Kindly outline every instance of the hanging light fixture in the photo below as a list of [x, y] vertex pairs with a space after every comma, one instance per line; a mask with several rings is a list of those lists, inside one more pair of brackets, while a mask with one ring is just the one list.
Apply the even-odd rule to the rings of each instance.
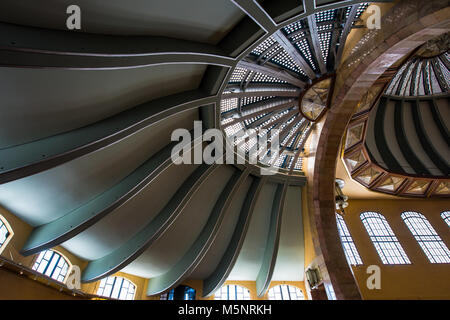
[[348, 196], [344, 195], [342, 191], [343, 186], [344, 188], [345, 182], [341, 179], [336, 179], [335, 182], [335, 198], [336, 210], [340, 215], [344, 216], [345, 214], [344, 208], [348, 207]]

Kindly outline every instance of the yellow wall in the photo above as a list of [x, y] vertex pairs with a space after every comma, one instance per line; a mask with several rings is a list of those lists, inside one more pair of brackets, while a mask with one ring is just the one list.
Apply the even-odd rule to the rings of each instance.
[[[356, 246], [365, 265], [352, 267], [362, 295], [364, 299], [450, 299], [450, 264], [431, 264], [428, 259], [403, 221], [400, 216], [403, 211], [417, 211], [426, 216], [430, 223], [449, 248], [450, 244], [450, 229], [440, 216], [441, 212], [450, 209], [450, 204], [448, 200], [429, 200], [401, 199], [397, 200], [350, 200], [346, 213], [345, 220]], [[359, 217], [360, 213], [366, 211], [374, 211], [384, 215], [402, 246], [411, 261], [411, 265], [383, 265]], [[368, 290], [366, 283], [367, 279], [370, 275], [365, 272], [368, 265], [378, 265], [381, 270], [381, 290]]]
[[[0, 295], [0, 299], [20, 299], [20, 295], [25, 299], [71, 299], [72, 297], [62, 293], [55, 289], [39, 282], [18, 275], [8, 271], [4, 271], [0, 273], [0, 287], [16, 288], [13, 290], [0, 290], [4, 295]], [[37, 255], [26, 257], [22, 256], [19, 252], [32, 230], [32, 227], [0, 206], [0, 213], [8, 222], [13, 230], [14, 235], [1, 255], [25, 266], [31, 268]], [[120, 272], [116, 272], [113, 276], [121, 276], [133, 282], [136, 286], [135, 300], [159, 300], [159, 296], [146, 296], [146, 290], [148, 283], [148, 279]], [[88, 262], [72, 254], [60, 246], [53, 248], [61, 253], [74, 265], [78, 265], [82, 271], [86, 266]], [[196, 289], [196, 299], [201, 300], [213, 300], [214, 296], [202, 298], [203, 280], [188, 280], [182, 283]], [[244, 286], [250, 290], [251, 299], [260, 300], [266, 300], [267, 296], [258, 299], [256, 292], [256, 281], [227, 281], [226, 284], [238, 284]], [[86, 293], [96, 295], [100, 281], [89, 283], [85, 283], [81, 285], [81, 290]], [[306, 297], [307, 295], [303, 282], [293, 282], [285, 281], [283, 282], [272, 282], [270, 287], [279, 284], [288, 284], [296, 286], [301, 289]]]
[[60, 291], [41, 282], [32, 280], [25, 276], [21, 276], [2, 267], [0, 270], [0, 300], [44, 300], [48, 299], [55, 300], [73, 300], [86, 299], [78, 296], [75, 297], [66, 293], [60, 292]]

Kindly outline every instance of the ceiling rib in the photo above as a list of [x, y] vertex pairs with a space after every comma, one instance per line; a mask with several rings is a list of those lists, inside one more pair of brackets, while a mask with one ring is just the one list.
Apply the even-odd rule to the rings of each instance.
[[351, 7], [351, 9], [349, 15], [347, 18], [346, 22], [339, 41], [339, 46], [336, 55], [336, 56], [334, 67], [336, 71], [338, 67], [341, 60], [347, 37], [351, 30], [354, 21], [356, 17], [359, 6], [360, 5], [356, 4]]
[[[116, 185], [104, 192], [85, 204], [53, 221], [43, 225], [34, 228], [22, 249], [21, 254], [27, 256], [56, 246], [72, 238], [96, 223], [113, 211], [121, 206], [136, 195], [172, 164], [171, 154], [176, 142], [169, 144], [154, 155]], [[202, 142], [201, 137], [193, 141], [193, 147]]]
[[275, 194], [272, 209], [270, 220], [269, 233], [268, 235], [262, 264], [257, 276], [256, 283], [257, 294], [260, 298], [264, 295], [268, 288], [272, 279], [274, 269], [279, 246], [280, 235], [282, 216], [288, 183], [286, 178], [285, 184], [278, 184]]
[[235, 65], [235, 59], [226, 55], [219, 47], [212, 45], [190, 41], [161, 37], [137, 36], [132, 37], [126, 36], [99, 35], [74, 32], [68, 33], [64, 31], [35, 28], [4, 23], [0, 23], [0, 66], [36, 68], [52, 68], [90, 70], [98, 69], [105, 70], [141, 67], [153, 65], [185, 63], [217, 65], [230, 67]]
[[260, 115], [265, 113], [284, 109], [291, 107], [295, 104], [295, 100], [289, 102], [276, 105], [272, 107], [267, 108], [250, 113], [247, 114], [234, 120], [222, 125], [223, 128], [225, 128], [232, 125], [243, 121]]
[[283, 70], [273, 67], [267, 65], [260, 65], [247, 60], [243, 60], [238, 63], [238, 66], [247, 69], [251, 70], [271, 76], [287, 82], [297, 87], [302, 88], [306, 87], [306, 83], [297, 78]]
[[254, 21], [266, 32], [271, 33], [275, 31], [277, 27], [276, 23], [273, 20], [267, 13], [259, 4], [257, 1], [251, 0], [231, 0], [237, 6], [244, 12]]
[[320, 41], [318, 33], [318, 29], [317, 27], [315, 14], [311, 14], [313, 15], [308, 16], [308, 22], [311, 40], [312, 46], [313, 51], [314, 49], [316, 59], [318, 63], [321, 74], [323, 75], [327, 73], [326, 64], [323, 57], [322, 52], [320, 45]]
[[300, 65], [302, 69], [307, 75], [311, 80], [317, 77], [312, 69], [303, 57], [294, 46], [291, 42], [284, 34], [281, 29], [280, 30], [273, 34], [273, 38], [282, 46], [295, 62], [296, 62]]
[[255, 178], [252, 183], [245, 199], [244, 203], [241, 208], [240, 214], [234, 231], [231, 239], [226, 250], [221, 259], [217, 267], [209, 277], [203, 281], [203, 298], [211, 295], [224, 284], [234, 266], [244, 242], [255, 206], [261, 190], [268, 178], [264, 177], [262, 178]]
[[171, 225], [178, 217], [184, 208], [207, 178], [220, 166], [216, 165], [211, 165], [202, 164], [189, 176], [175, 193], [166, 205], [151, 222], [150, 222], [130, 239], [122, 244], [121, 246], [102, 258], [90, 261], [82, 273], [82, 282], [93, 282], [119, 271], [130, 263], [143, 253], [147, 248], [166, 232]]
[[222, 98], [227, 99], [237, 98], [252, 97], [267, 96], [288, 97], [298, 97], [300, 94], [300, 90], [291, 91], [285, 90], [274, 90], [264, 89], [260, 91], [248, 91], [250, 90], [242, 91], [237, 91], [223, 95]]
[[168, 271], [162, 275], [149, 279], [147, 287], [147, 295], [150, 296], [162, 293], [173, 288], [182, 282], [187, 277], [188, 277], [201, 261], [217, 236], [224, 219], [226, 213], [231, 204], [233, 198], [236, 194], [238, 190], [249, 175], [249, 168], [243, 171], [237, 169], [224, 188], [214, 206], [206, 224], [197, 238], [190, 248], [178, 262]]
[[0, 184], [15, 180], [47, 170], [110, 145], [140, 130], [174, 114], [195, 108], [215, 102], [216, 96], [208, 96], [199, 90], [192, 90], [168, 96], [148, 102], [122, 112], [116, 115], [87, 126], [53, 136], [0, 150]]

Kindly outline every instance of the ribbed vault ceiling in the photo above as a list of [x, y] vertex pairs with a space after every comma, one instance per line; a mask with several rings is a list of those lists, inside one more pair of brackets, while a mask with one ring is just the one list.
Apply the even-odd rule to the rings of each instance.
[[[94, 281], [120, 270], [150, 279], [147, 294], [157, 294], [169, 290], [187, 278], [204, 280], [204, 294], [212, 293], [227, 279], [256, 280], [259, 295], [263, 294], [271, 280], [303, 280], [304, 248], [301, 210], [304, 179], [301, 173], [301, 150], [312, 122], [301, 115], [297, 99], [320, 80], [333, 74], [340, 59], [346, 38], [365, 6], [361, 1], [342, 1], [309, 3], [266, 1], [126, 1], [78, 1], [82, 11], [82, 31], [65, 31], [66, 8], [71, 2], [46, 0], [31, 4], [15, 1], [3, 1], [0, 5], [0, 95], [0, 204], [34, 228], [21, 252], [27, 255], [60, 245], [89, 262], [82, 276], [82, 281]], [[193, 130], [193, 120], [202, 120], [206, 128], [225, 128], [224, 100], [226, 95], [236, 95], [227, 111], [234, 113], [237, 125], [284, 127], [282, 141], [289, 158], [275, 159], [281, 168], [297, 170], [298, 175], [287, 180], [284, 175], [262, 176], [252, 165], [174, 165], [171, 161], [171, 132], [178, 127]]]
[[389, 194], [418, 197], [450, 197], [450, 161], [450, 122], [449, 94], [450, 78], [449, 42], [447, 33], [429, 41], [414, 51], [398, 69], [391, 81], [384, 86], [382, 90], [378, 88], [379, 94], [370, 94], [366, 102], [360, 104], [360, 108], [356, 113], [348, 128], [344, 148], [344, 162], [353, 179], [372, 190]]

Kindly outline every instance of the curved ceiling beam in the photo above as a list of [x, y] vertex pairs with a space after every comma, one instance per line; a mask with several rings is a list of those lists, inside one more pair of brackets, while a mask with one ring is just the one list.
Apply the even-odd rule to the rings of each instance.
[[450, 148], [450, 134], [441, 115], [440, 114], [435, 100], [431, 98], [430, 105], [430, 109], [432, 116], [434, 122], [440, 133], [443, 138], [444, 141], [446, 141], [448, 147]]
[[[244, 120], [259, 116], [260, 115], [269, 112], [287, 109], [292, 107], [292, 106], [296, 105], [296, 100], [292, 100], [292, 101], [285, 103], [277, 104], [273, 106], [265, 108], [266, 109], [257, 109], [253, 112], [246, 113], [246, 114], [221, 126], [224, 128], [228, 127], [237, 123], [243, 122]], [[266, 101], [268, 100], [260, 102], [268, 102]]]
[[262, 297], [266, 292], [271, 281], [275, 265], [279, 244], [282, 215], [285, 199], [288, 183], [287, 179], [284, 184], [279, 184], [276, 190], [273, 203], [270, 221], [269, 233], [267, 238], [266, 247], [262, 264], [256, 279], [256, 288], [258, 297]]
[[217, 46], [190, 41], [162, 37], [138, 36], [100, 35], [37, 28], [0, 23], [0, 66], [13, 67], [74, 69], [85, 70], [105, 70], [144, 67], [152, 65], [189, 63], [194, 64], [207, 64], [225, 66], [235, 66], [235, 59], [228, 56]]
[[[281, 112], [286, 111], [284, 110], [276, 112], [270, 112], [266, 114], [260, 118], [251, 123], [247, 125], [247, 128], [254, 128], [268, 120], [273, 116], [280, 113]], [[293, 111], [294, 110], [290, 111], [293, 112]]]
[[237, 259], [245, 239], [254, 208], [260, 192], [267, 179], [266, 176], [262, 178], [254, 178], [241, 209], [239, 217], [236, 226], [229, 244], [218, 265], [211, 275], [203, 281], [203, 298], [211, 295], [223, 285], [232, 270]]
[[424, 150], [428, 155], [437, 168], [441, 171], [443, 175], [448, 176], [450, 175], [450, 168], [445, 160], [441, 155], [439, 151], [435, 149], [428, 136], [424, 127], [422, 116], [421, 116], [417, 100], [412, 102], [411, 108], [412, 116], [415, 128], [421, 145]]
[[336, 55], [335, 64], [334, 62], [335, 71], [338, 68], [340, 63], [345, 46], [346, 40], [351, 30], [353, 22], [354, 21], [357, 14], [357, 10], [359, 7], [359, 5], [353, 5], [348, 16], [339, 40], [339, 46]]
[[140, 130], [174, 114], [215, 102], [216, 97], [207, 95], [199, 90], [192, 90], [168, 96], [148, 102], [122, 112], [116, 115], [87, 126], [64, 133], [23, 144], [6, 148], [0, 150], [0, 184], [18, 179], [44, 171], [95, 151], [112, 144]]
[[263, 9], [259, 3], [254, 0], [231, 0], [237, 6], [244, 12], [254, 21], [266, 32], [271, 33], [275, 31], [277, 27], [276, 24], [267, 12]]
[[[246, 86], [245, 91], [249, 92], [250, 91], [296, 91], [298, 88], [294, 86], [288, 84], [272, 83], [250, 83], [250, 84]], [[240, 85], [234, 84], [228, 84], [226, 87], [227, 90], [241, 91], [241, 89]]]
[[[289, 111], [284, 115], [278, 118], [274, 118], [270, 121], [264, 125], [260, 127], [261, 131], [262, 129], [266, 129], [274, 125], [274, 122], [276, 122], [276, 128], [278, 128], [281, 124], [289, 119], [293, 116], [297, 114], [298, 114], [298, 110], [295, 109], [295, 106], [292, 110], [290, 109], [291, 111]], [[283, 112], [287, 111], [285, 110], [281, 111]]]
[[301, 68], [307, 75], [310, 79], [314, 79], [316, 78], [316, 74], [315, 73], [303, 57], [281, 30], [280, 30], [273, 34], [273, 38], [284, 48], [289, 55]]
[[242, 171], [237, 169], [222, 191], [206, 223], [198, 237], [181, 259], [167, 272], [159, 276], [149, 280], [147, 288], [147, 296], [160, 294], [176, 286], [188, 276], [196, 268], [203, 258], [217, 235], [226, 213], [236, 193], [243, 183], [249, 174], [249, 169]]
[[[385, 169], [390, 169], [400, 173], [404, 174], [405, 172], [403, 168], [397, 160], [388, 146], [386, 134], [385, 130], [391, 130], [392, 128], [385, 126], [385, 120], [389, 98], [385, 97], [381, 97], [376, 112], [374, 119], [374, 128], [376, 128], [374, 135], [376, 145], [379, 152], [387, 168]], [[395, 110], [394, 108], [391, 112]]]
[[[394, 108], [394, 122], [397, 124], [394, 128], [399, 147], [405, 159], [414, 170], [417, 174], [432, 175], [426, 167], [418, 157], [411, 147], [406, 136], [405, 129], [404, 130], [405, 122], [403, 112], [404, 104], [403, 100], [398, 100]], [[366, 143], [365, 148], [370, 152]]]
[[312, 46], [313, 51], [314, 49], [316, 59], [318, 63], [321, 74], [323, 75], [327, 73], [326, 62], [324, 59], [321, 48], [320, 43], [320, 41], [318, 33], [318, 29], [316, 21], [316, 17], [315, 14], [312, 14], [308, 16], [308, 22], [311, 40]]
[[160, 238], [177, 218], [193, 196], [203, 183], [218, 167], [217, 165], [210, 165], [202, 164], [188, 177], [157, 216], [130, 239], [109, 254], [99, 259], [91, 261], [84, 270], [82, 276], [81, 282], [90, 282], [95, 281], [118, 271], [130, 263], [146, 250], [153, 242]]
[[297, 87], [302, 88], [306, 87], [306, 83], [295, 77], [284, 70], [279, 69], [271, 66], [265, 65], [260, 65], [256, 63], [252, 62], [248, 60], [243, 60], [238, 63], [239, 67], [243, 68], [271, 76], [287, 82]]
[[[304, 117], [303, 119], [300, 119], [298, 123], [302, 121], [304, 119], [303, 123], [300, 124], [298, 128], [294, 131], [286, 142], [286, 144], [285, 142], [280, 150], [280, 154], [284, 153], [285, 151], [292, 142], [292, 146], [295, 147], [296, 143], [297, 143], [300, 136], [301, 136], [301, 132], [303, 132], [306, 127], [308, 123], [308, 119], [307, 121]], [[295, 141], [294, 139], [295, 137]]]
[[230, 93], [224, 94], [222, 97], [227, 99], [236, 98], [254, 97], [267, 96], [288, 97], [298, 97], [300, 94], [300, 90], [293, 90], [295, 91], [289, 90], [271, 90], [265, 89], [267, 90], [259, 91], [237, 91]]
[[[155, 154], [130, 174], [113, 187], [107, 190], [90, 201], [74, 210], [51, 222], [37, 227], [33, 229], [20, 253], [26, 256], [40, 252], [58, 245], [70, 239], [85, 230], [116, 209], [120, 207], [136, 195], [172, 164], [171, 154], [173, 147], [179, 142], [174, 142], [169, 144]], [[200, 138], [194, 141], [194, 145], [202, 142]]]

